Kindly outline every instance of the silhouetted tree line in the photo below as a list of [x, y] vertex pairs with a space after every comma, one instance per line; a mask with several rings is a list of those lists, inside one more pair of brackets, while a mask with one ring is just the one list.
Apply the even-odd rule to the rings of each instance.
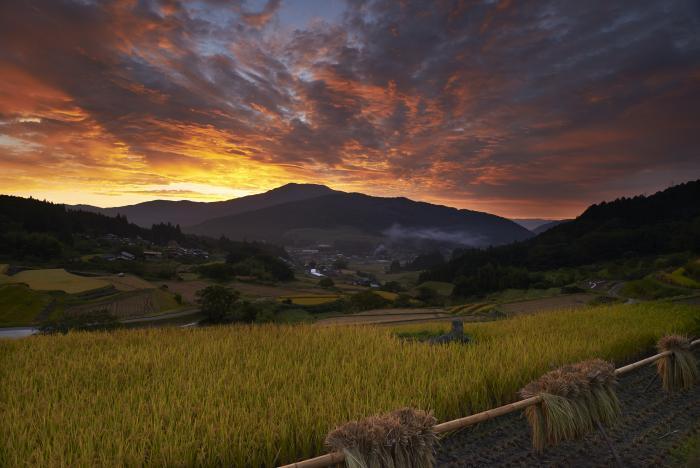
[[421, 281], [434, 280], [454, 282], [455, 286], [454, 294], [461, 296], [483, 293], [508, 288], [523, 288], [548, 285], [539, 272], [565, 267], [574, 267], [612, 260], [688, 251], [700, 252], [700, 180], [675, 186], [648, 197], [621, 198], [611, 202], [593, 205], [575, 220], [561, 224], [527, 241], [485, 249], [469, 249], [455, 251], [451, 260], [445, 264], [424, 272], [420, 277]]
[[49, 260], [61, 257], [69, 247], [75, 245], [77, 236], [97, 237], [112, 234], [121, 237], [133, 238], [137, 237], [160, 244], [165, 244], [172, 240], [185, 243], [193, 236], [186, 236], [181, 232], [180, 227], [169, 224], [157, 224], [150, 229], [146, 229], [129, 222], [125, 216], [119, 215], [112, 217], [97, 213], [67, 209], [64, 205], [28, 198], [0, 195], [0, 255], [11, 257], [17, 259], [33, 258], [39, 260]]
[[260, 280], [279, 281], [286, 281], [294, 279], [293, 269], [282, 259], [289, 257], [287, 253], [282, 247], [276, 245], [256, 242], [232, 241], [222, 237], [219, 241], [219, 247], [227, 252], [226, 262], [203, 265], [198, 268], [199, 273], [217, 281], [223, 282], [232, 280], [237, 276], [253, 276]]

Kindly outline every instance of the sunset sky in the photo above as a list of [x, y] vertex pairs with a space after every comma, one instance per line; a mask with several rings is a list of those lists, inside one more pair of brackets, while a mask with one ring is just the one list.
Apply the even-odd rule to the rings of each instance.
[[319, 182], [337, 189], [387, 196], [397, 195], [513, 217], [571, 217], [591, 203], [624, 195], [652, 193], [669, 185], [700, 177], [700, 4], [696, 1], [397, 1], [285, 0], [278, 1], [176, 0], [0, 0], [0, 193], [33, 196], [59, 202], [114, 206], [154, 199], [220, 200], [259, 192], [290, 182]]

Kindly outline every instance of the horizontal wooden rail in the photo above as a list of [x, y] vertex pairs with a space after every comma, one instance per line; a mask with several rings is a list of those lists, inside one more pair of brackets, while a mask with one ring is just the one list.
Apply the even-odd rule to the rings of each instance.
[[[438, 424], [432, 427], [436, 433], [443, 433], [452, 431], [479, 423], [500, 416], [505, 415], [538, 403], [543, 399], [539, 396], [535, 396], [478, 413], [465, 417]], [[343, 462], [345, 458], [344, 452], [332, 452], [313, 458], [282, 466], [279, 468], [319, 468], [331, 466]], [[673, 351], [665, 351], [614, 370], [616, 375], [621, 375], [630, 372], [655, 361], [663, 357], [670, 355]], [[695, 346], [700, 345], [700, 338], [691, 342], [691, 346]]]

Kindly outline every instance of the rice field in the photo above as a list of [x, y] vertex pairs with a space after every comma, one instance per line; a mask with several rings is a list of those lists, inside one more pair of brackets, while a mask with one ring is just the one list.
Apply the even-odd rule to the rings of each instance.
[[[117, 291], [132, 291], [156, 288], [156, 285], [137, 276], [128, 274], [121, 277], [117, 275], [113, 275], [96, 277], [98, 279], [106, 282], [112, 285]], [[160, 284], [164, 282], [159, 282]]]
[[472, 345], [432, 345], [398, 339], [393, 332], [446, 327], [450, 324], [423, 324], [390, 328], [365, 327], [318, 327], [311, 325], [247, 325], [192, 329], [155, 329], [121, 330], [111, 333], [73, 333], [63, 336], [39, 336], [21, 340], [0, 342], [0, 407], [4, 416], [0, 429], [0, 466], [178, 466], [187, 465], [269, 466], [319, 454], [326, 433], [342, 422], [406, 406], [433, 410], [439, 421], [462, 416], [516, 399], [516, 390], [553, 367], [593, 357], [625, 362], [651, 350], [657, 338], [670, 332], [690, 331], [699, 307], [666, 303], [648, 303], [548, 312], [494, 322], [465, 324], [465, 331], [476, 339]]
[[40, 269], [38, 270], [25, 270], [11, 276], [2, 275], [0, 278], [0, 283], [23, 283], [28, 285], [32, 289], [39, 291], [63, 291], [70, 294], [80, 293], [109, 286], [108, 282], [94, 278], [75, 275], [67, 272], [63, 269]]
[[332, 294], [328, 295], [298, 295], [280, 296], [276, 299], [281, 302], [286, 301], [291, 301], [292, 304], [303, 306], [311, 306], [324, 304], [328, 303], [333, 302], [341, 298], [341, 296]]

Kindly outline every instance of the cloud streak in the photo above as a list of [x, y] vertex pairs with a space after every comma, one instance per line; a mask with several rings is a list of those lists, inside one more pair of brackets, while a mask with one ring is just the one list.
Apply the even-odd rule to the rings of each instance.
[[[308, 17], [304, 28], [284, 16], [281, 1], [247, 2], [156, 0], [115, 0], [103, 1], [35, 0], [24, 2], [3, 2], [0, 6], [0, 182], [4, 192], [113, 205], [179, 193], [162, 187], [195, 184], [223, 187], [243, 193], [260, 191], [290, 181], [311, 181], [379, 195], [401, 195], [512, 216], [572, 217], [590, 203], [624, 194], [648, 192], [700, 175], [700, 62], [700, 10], [693, 1], [562, 3], [485, 2], [348, 1], [338, 17]], [[199, 198], [211, 200], [212, 192], [206, 191]], [[181, 193], [188, 198], [198, 198], [197, 193]]]

